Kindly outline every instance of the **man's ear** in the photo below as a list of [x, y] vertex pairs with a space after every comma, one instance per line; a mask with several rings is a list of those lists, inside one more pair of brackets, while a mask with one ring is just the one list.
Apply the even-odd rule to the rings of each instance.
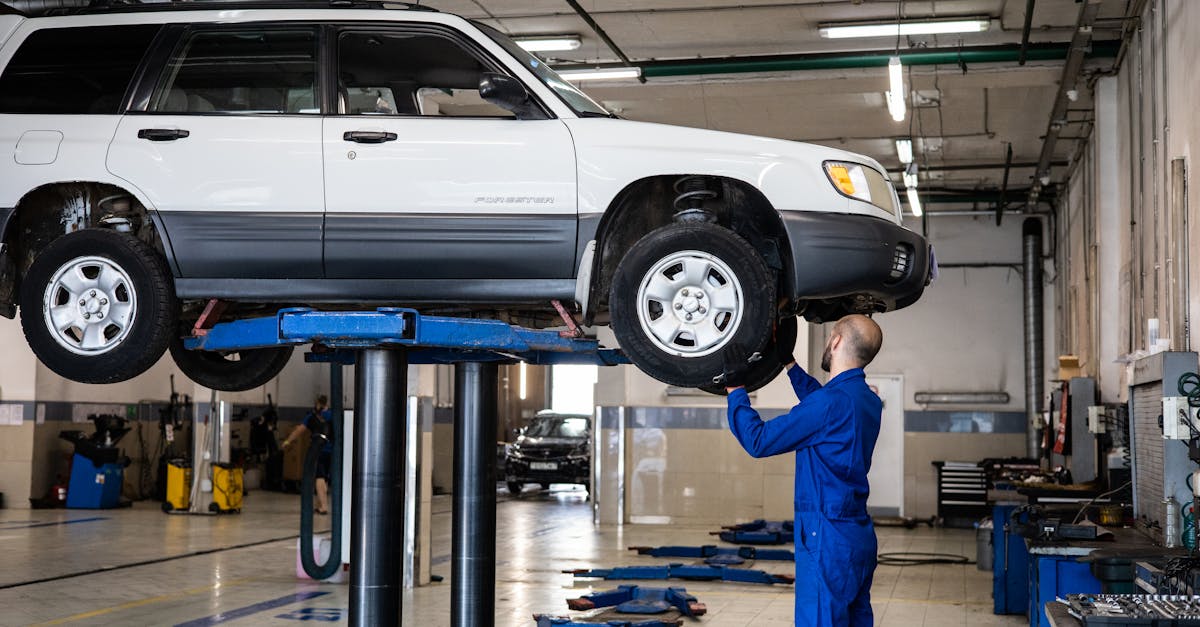
[[839, 348], [842, 341], [842, 336], [836, 333], [831, 336], [830, 343], [830, 348], [831, 352], [836, 352]]

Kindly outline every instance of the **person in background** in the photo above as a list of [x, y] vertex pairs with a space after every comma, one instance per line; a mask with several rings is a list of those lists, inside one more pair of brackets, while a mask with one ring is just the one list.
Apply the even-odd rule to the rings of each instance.
[[315, 511], [319, 514], [328, 514], [328, 487], [331, 477], [333, 441], [332, 415], [329, 409], [328, 398], [324, 395], [318, 395], [315, 401], [314, 407], [287, 437], [282, 445], [285, 450], [299, 437], [305, 433], [309, 433], [313, 437], [312, 446], [321, 446], [316, 469], [316, 494]]

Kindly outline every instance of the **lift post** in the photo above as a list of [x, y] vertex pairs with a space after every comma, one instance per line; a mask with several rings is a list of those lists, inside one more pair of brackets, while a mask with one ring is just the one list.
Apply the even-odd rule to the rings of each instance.
[[495, 497], [495, 454], [498, 363], [618, 365], [629, 361], [616, 350], [601, 349], [595, 340], [561, 336], [557, 331], [525, 329], [498, 321], [425, 316], [411, 309], [383, 308], [373, 311], [323, 312], [305, 308], [282, 309], [273, 316], [217, 324], [200, 336], [184, 339], [188, 350], [232, 351], [273, 346], [314, 344], [306, 361], [355, 364], [356, 404], [351, 506], [351, 575], [349, 625], [356, 627], [400, 624], [401, 614], [405, 462], [407, 423], [407, 367], [414, 363], [456, 364], [456, 409], [453, 516], [452, 624], [456, 627], [494, 625], [496, 504]]

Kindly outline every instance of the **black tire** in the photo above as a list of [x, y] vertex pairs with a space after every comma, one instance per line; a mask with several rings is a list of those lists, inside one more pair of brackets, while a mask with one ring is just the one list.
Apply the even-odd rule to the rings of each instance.
[[[34, 260], [22, 281], [19, 299], [22, 327], [29, 346], [42, 362], [56, 374], [76, 382], [97, 384], [122, 382], [143, 373], [161, 358], [175, 329], [178, 309], [172, 278], [165, 261], [152, 247], [127, 234], [104, 229], [84, 229], [58, 238], [45, 247]], [[104, 342], [116, 342], [88, 353], [75, 352], [59, 342], [74, 342], [78, 351], [86, 339], [80, 326], [72, 326], [61, 332], [51, 329], [44, 306], [44, 298], [75, 309], [70, 289], [52, 285], [57, 274], [73, 263], [79, 263], [89, 271], [80, 270], [84, 283], [95, 281], [95, 289], [79, 295], [96, 299], [87, 308], [103, 301], [108, 323], [94, 323]], [[127, 276], [110, 285], [111, 296], [99, 284], [100, 274], [88, 277], [101, 263], [116, 269]], [[117, 309], [124, 299], [133, 305], [128, 324], [119, 329]], [[94, 262], [80, 261], [86, 257], [94, 258]], [[85, 307], [79, 305], [80, 316]]]
[[539, 484], [542, 491], [548, 491], [551, 485], [552, 484], [543, 482]]
[[[697, 387], [711, 383], [713, 378], [723, 372], [722, 347], [734, 342], [752, 351], [761, 349], [771, 337], [775, 315], [776, 279], [757, 251], [736, 233], [717, 225], [696, 222], [671, 224], [652, 231], [631, 247], [617, 267], [611, 290], [609, 305], [612, 319], [612, 329], [623, 351], [637, 367], [650, 376], [667, 384], [685, 387]], [[668, 352], [643, 329], [639, 314], [638, 294], [643, 282], [651, 282], [651, 274], [667, 276], [675, 266], [665, 266], [659, 273], [654, 270], [673, 255], [685, 251], [697, 251], [714, 258], [726, 266], [741, 287], [740, 320], [724, 318], [726, 326], [736, 324], [735, 328], [721, 327], [721, 312], [713, 313], [712, 324], [720, 328], [721, 340], [693, 356], [684, 356], [687, 330], [676, 332], [677, 343], [684, 351]], [[705, 282], [715, 281], [713, 289], [721, 290], [728, 284], [720, 283], [719, 272], [705, 275]], [[674, 314], [663, 302], [655, 321]], [[656, 313], [647, 305], [647, 317]]]
[[521, 494], [523, 488], [523, 484], [518, 482], [509, 481], [506, 485], [507, 489], [509, 493], [515, 496]]
[[164, 501], [161, 506], [164, 513], [170, 513], [173, 509], [172, 503]]
[[217, 503], [210, 503], [208, 507], [208, 510], [213, 513], [221, 513], [221, 510]]
[[[764, 356], [760, 361], [755, 363], [747, 375], [746, 389], [751, 392], [759, 389], [771, 382], [783, 371], [783, 366], [775, 356], [777, 346], [784, 344], [789, 352], [794, 351], [798, 335], [798, 319], [794, 316], [789, 316], [778, 321], [773, 337], [761, 351]], [[727, 396], [726, 387], [721, 384], [710, 383], [699, 386], [701, 390], [717, 395]]]
[[214, 390], [232, 392], [249, 390], [265, 384], [278, 375], [287, 364], [293, 352], [293, 347], [289, 346], [255, 349], [227, 353], [185, 349], [181, 337], [176, 336], [169, 344], [170, 353], [176, 364], [187, 377], [196, 383]]

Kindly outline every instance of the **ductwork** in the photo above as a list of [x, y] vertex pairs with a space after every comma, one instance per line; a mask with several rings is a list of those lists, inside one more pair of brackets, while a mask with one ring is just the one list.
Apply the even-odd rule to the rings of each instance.
[[1044, 395], [1044, 346], [1042, 241], [1043, 225], [1040, 219], [1031, 217], [1024, 220], [1022, 243], [1023, 261], [1025, 368], [1025, 400], [1026, 408], [1028, 457], [1035, 459], [1039, 458], [1042, 435], [1042, 406]]

